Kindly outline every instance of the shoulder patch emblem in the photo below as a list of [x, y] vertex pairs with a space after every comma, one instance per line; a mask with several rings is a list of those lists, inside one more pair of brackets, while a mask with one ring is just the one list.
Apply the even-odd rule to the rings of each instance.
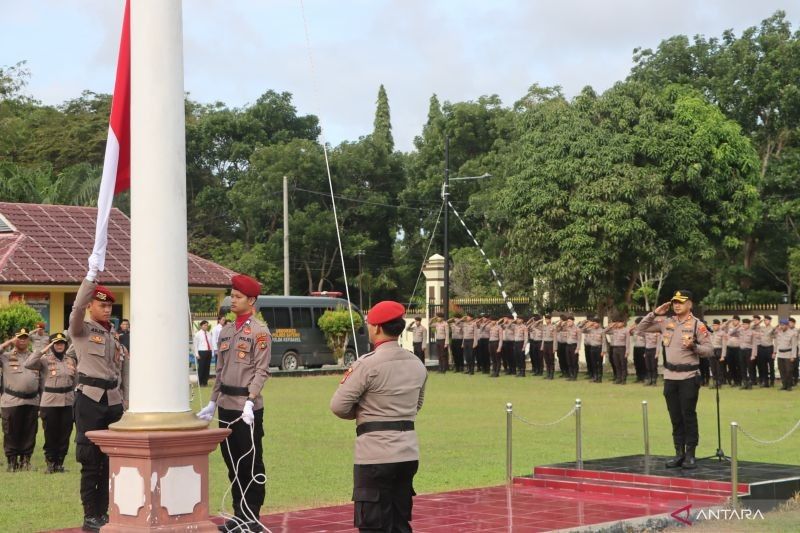
[[224, 351], [228, 349], [229, 347], [229, 343], [227, 342], [223, 342], [220, 346], [220, 351]]
[[345, 373], [341, 381], [340, 380], [340, 384], [344, 384], [345, 382], [352, 373], [353, 372], [353, 368], [351, 366]]
[[244, 359], [246, 356], [246, 352], [242, 351], [239, 351], [237, 355], [239, 359]]
[[244, 342], [240, 342], [237, 347], [240, 350], [246, 350], [250, 347], [249, 346], [248, 344]]

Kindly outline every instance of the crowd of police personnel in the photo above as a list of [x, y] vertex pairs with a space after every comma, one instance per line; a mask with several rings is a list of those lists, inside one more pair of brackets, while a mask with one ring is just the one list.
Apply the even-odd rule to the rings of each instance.
[[[585, 378], [599, 383], [603, 381], [605, 361], [609, 362], [615, 384], [627, 384], [629, 363], [632, 359], [636, 383], [652, 386], [657, 384], [663, 351], [663, 336], [657, 332], [644, 332], [638, 327], [643, 317], [632, 320], [614, 320], [604, 327], [602, 319], [592, 315], [578, 322], [572, 314], [562, 314], [555, 319], [549, 314], [526, 317], [475, 315], [468, 312], [445, 321], [443, 313], [438, 313], [431, 321], [430, 336], [419, 316], [406, 328], [413, 336], [413, 352], [424, 361], [428, 342], [436, 343], [436, 354], [447, 354], [440, 358], [438, 371], [444, 373], [451, 369], [468, 374], [482, 373], [496, 378], [502, 374], [524, 377], [528, 374], [554, 380], [557, 365], [561, 378], [573, 381], [578, 380], [580, 344], [584, 344]], [[777, 364], [782, 390], [790, 390], [798, 381], [798, 331], [795, 318], [782, 319], [775, 325], [772, 317], [759, 315], [742, 319], [736, 314], [731, 319], [715, 320], [709, 327], [714, 350], [713, 357], [699, 359], [703, 385], [728, 385], [747, 390], [755, 386], [774, 387]]]

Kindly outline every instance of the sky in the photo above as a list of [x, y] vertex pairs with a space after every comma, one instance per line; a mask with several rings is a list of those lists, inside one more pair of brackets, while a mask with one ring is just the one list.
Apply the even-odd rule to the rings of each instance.
[[[570, 97], [589, 84], [600, 92], [628, 76], [634, 47], [656, 48], [660, 41], [676, 34], [718, 36], [728, 28], [739, 34], [782, 8], [796, 31], [800, 25], [800, 3], [796, 0], [550, 0], [183, 0], [185, 89], [194, 100], [206, 103], [221, 101], [232, 107], [246, 106], [268, 90], [292, 92], [299, 113], [319, 115], [325, 141], [335, 144], [371, 133], [378, 87], [383, 83], [389, 96], [396, 148], [410, 150], [426, 119], [429, 99], [435, 92], [441, 101], [475, 100], [482, 95], [498, 94], [507, 106], [523, 96], [532, 84], [560, 85]], [[112, 93], [124, 0], [0, 0], [0, 68], [25, 60], [32, 76], [26, 92], [44, 103], [56, 105], [85, 91]]]

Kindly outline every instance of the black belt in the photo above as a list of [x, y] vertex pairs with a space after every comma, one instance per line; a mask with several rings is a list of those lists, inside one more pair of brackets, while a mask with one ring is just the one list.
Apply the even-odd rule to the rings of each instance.
[[115, 380], [111, 381], [103, 379], [86, 376], [81, 374], [78, 378], [78, 383], [89, 386], [100, 388], [107, 390], [114, 389], [117, 387], [117, 381]]
[[680, 372], [685, 372], [698, 370], [701, 366], [698, 364], [672, 364], [668, 362], [665, 362], [664, 365], [665, 368], [671, 371]]
[[249, 389], [246, 387], [239, 387], [220, 384], [220, 389], [223, 394], [230, 396], [249, 396]]
[[73, 391], [74, 387], [70, 386], [60, 387], [51, 387], [45, 386], [43, 391], [50, 393], [68, 393]]
[[14, 389], [4, 388], [4, 393], [22, 399], [35, 399], [38, 395], [38, 391], [30, 392], [23, 392], [12, 390]]
[[413, 421], [376, 421], [374, 422], [366, 422], [358, 425], [356, 429], [357, 436], [361, 436], [363, 434], [378, 431], [413, 431], [415, 426]]
[[778, 352], [783, 353], [791, 352], [792, 350], [792, 348], [788, 348], [790, 349], [778, 349]]

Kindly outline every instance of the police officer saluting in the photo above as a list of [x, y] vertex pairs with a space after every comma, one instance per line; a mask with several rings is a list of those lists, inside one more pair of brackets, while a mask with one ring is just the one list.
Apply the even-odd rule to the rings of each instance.
[[414, 355], [398, 345], [397, 340], [404, 328], [404, 307], [397, 302], [383, 301], [372, 308], [367, 317], [369, 337], [376, 349], [358, 359], [346, 373], [332, 399], [329, 407], [337, 417], [357, 421], [354, 460], [354, 526], [363, 531], [410, 532], [414, 475], [418, 470], [419, 449], [414, 424], [417, 413], [422, 406], [427, 375], [425, 367]]
[[220, 330], [215, 381], [210, 403], [197, 414], [199, 418], [210, 421], [219, 406], [219, 427], [229, 428], [232, 432], [221, 445], [221, 452], [228, 470], [228, 477], [232, 484], [234, 518], [219, 527], [220, 531], [263, 531], [259, 521], [260, 511], [265, 499], [265, 485], [253, 480], [264, 477], [265, 471], [262, 448], [264, 403], [261, 392], [269, 374], [268, 370], [271, 352], [271, 337], [267, 326], [253, 317], [253, 307], [261, 291], [261, 283], [250, 277], [242, 274], [231, 277], [230, 308], [236, 315], [236, 320], [228, 323]]
[[[2, 414], [2, 426], [4, 437], [4, 450], [7, 460], [7, 471], [31, 470], [30, 459], [34, 449], [37, 430], [37, 414], [39, 402], [39, 371], [25, 368], [25, 364], [31, 356], [29, 345], [29, 332], [22, 328], [13, 338], [0, 345], [0, 366], [3, 378], [3, 393], [0, 399], [0, 406]], [[6, 351], [12, 345], [13, 349]]]
[[[676, 456], [665, 463], [667, 468], [682, 467], [688, 469], [696, 469], [695, 449], [699, 442], [699, 436], [696, 409], [702, 379], [699, 373], [699, 357], [712, 357], [714, 350], [710, 334], [706, 326], [692, 315], [692, 292], [685, 290], [679, 290], [673, 296], [671, 302], [664, 303], [646, 316], [636, 328], [641, 332], [661, 332], [665, 352], [664, 375], [664, 394], [672, 425], [672, 432]], [[676, 315], [667, 318], [665, 316], [671, 305]]]
[[[69, 321], [69, 334], [76, 353], [78, 378], [74, 404], [74, 414], [76, 429], [76, 457], [81, 466], [81, 498], [84, 510], [83, 531], [98, 531], [109, 520], [107, 515], [109, 496], [109, 457], [85, 436], [86, 432], [105, 429], [122, 417], [124, 395], [122, 369], [125, 356], [124, 349], [116, 339], [110, 320], [114, 296], [110, 289], [96, 283], [97, 269], [90, 259], [90, 269], [78, 290]], [[88, 307], [88, 320], [85, 315]]]
[[38, 370], [43, 377], [44, 387], [39, 409], [45, 437], [44, 450], [47, 467], [46, 473], [64, 472], [63, 463], [69, 448], [69, 439], [72, 433], [74, 393], [77, 371], [77, 363], [73, 357], [67, 355], [67, 340], [64, 334], [56, 333], [49, 337], [50, 342], [40, 350], [36, 350], [25, 363], [26, 368]]

